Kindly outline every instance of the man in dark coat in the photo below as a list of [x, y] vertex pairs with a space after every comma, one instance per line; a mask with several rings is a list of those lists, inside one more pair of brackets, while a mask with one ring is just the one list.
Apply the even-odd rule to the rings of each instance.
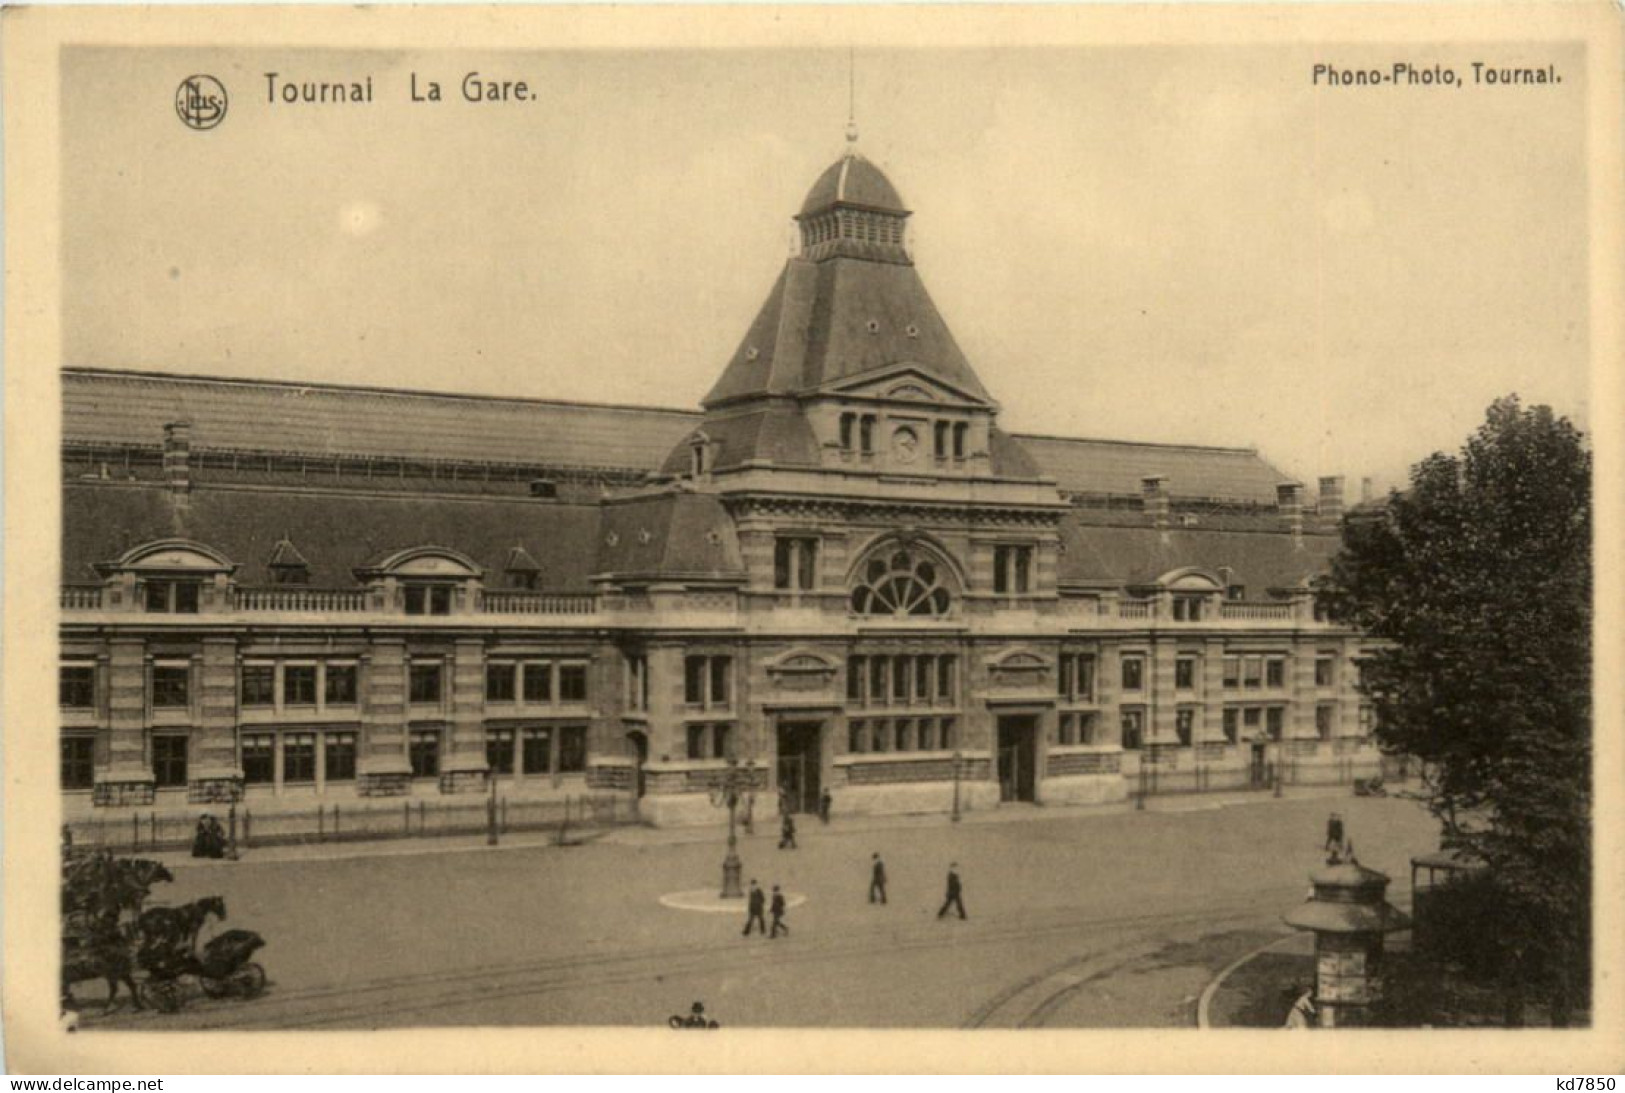
[[770, 939], [776, 939], [781, 930], [788, 936], [789, 929], [783, 920], [786, 908], [786, 902], [779, 885], [774, 885], [771, 904], [772, 924], [770, 934]]
[[788, 848], [793, 849], [798, 848], [795, 840], [796, 830], [792, 814], [786, 813], [783, 818], [781, 826], [781, 839], [778, 849]]
[[884, 864], [878, 852], [872, 854], [872, 875], [869, 893], [869, 903], [878, 902], [882, 904], [887, 904], [886, 889], [887, 880]]
[[764, 917], [765, 897], [756, 880], [752, 878], [748, 898], [748, 913], [747, 924], [743, 932], [743, 936], [749, 936], [753, 925], [758, 926], [763, 934], [767, 933], [767, 925]]
[[957, 872], [957, 863], [951, 863], [947, 877], [946, 898], [938, 913], [939, 919], [945, 916], [951, 906], [957, 908], [959, 917], [963, 920], [967, 917], [962, 899], [961, 881]]
[[819, 808], [819, 813], [821, 822], [827, 825], [830, 821], [830, 817], [832, 805], [832, 795], [826, 787], [820, 795]]

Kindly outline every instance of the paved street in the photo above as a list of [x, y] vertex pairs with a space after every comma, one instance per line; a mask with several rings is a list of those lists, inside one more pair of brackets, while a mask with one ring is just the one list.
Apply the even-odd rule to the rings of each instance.
[[[719, 832], [626, 830], [577, 848], [412, 844], [414, 852], [325, 857], [266, 854], [236, 863], [179, 866], [156, 897], [172, 904], [214, 893], [225, 896], [232, 926], [257, 930], [270, 942], [259, 956], [272, 977], [266, 996], [252, 1002], [195, 1000], [178, 1016], [117, 1011], [103, 1020], [90, 1011], [84, 1027], [362, 1028], [444, 1024], [660, 1024], [698, 999], [724, 1025], [910, 1027], [1079, 1027], [1191, 1025], [1197, 996], [1219, 969], [1282, 933], [1279, 914], [1305, 896], [1328, 810], [1342, 811], [1362, 861], [1393, 876], [1390, 899], [1408, 904], [1408, 858], [1435, 845], [1435, 826], [1419, 806], [1402, 800], [1340, 798], [1161, 802], [1154, 812], [973, 817], [958, 826], [943, 818], [803, 824], [800, 850], [779, 852], [765, 826], [741, 843], [746, 875], [809, 896], [790, 916], [787, 940], [741, 939], [743, 917], [662, 908], [661, 894], [715, 884], [723, 851]], [[946, 865], [959, 862], [970, 919], [938, 921]], [[866, 903], [870, 852], [882, 852], [891, 880], [889, 906]], [[99, 999], [97, 984], [80, 985], [82, 999]]]

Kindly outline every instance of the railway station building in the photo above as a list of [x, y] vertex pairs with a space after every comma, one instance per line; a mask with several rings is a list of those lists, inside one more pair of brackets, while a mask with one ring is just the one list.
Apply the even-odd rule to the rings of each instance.
[[817, 178], [795, 218], [801, 240], [697, 412], [73, 367], [63, 371], [63, 512], [60, 691], [61, 775], [68, 816], [339, 801], [359, 807], [444, 795], [626, 794], [651, 824], [719, 822], [711, 791], [734, 762], [803, 811], [828, 790], [840, 815], [1112, 801], [1130, 794], [1345, 782], [1376, 773], [1379, 759], [1356, 685], [1361, 639], [1317, 611], [1314, 586], [1337, 546], [1344, 483], [1321, 477], [1314, 495], [1255, 451], [1012, 433], [930, 297], [907, 247], [908, 207], [880, 169], [851, 150]]

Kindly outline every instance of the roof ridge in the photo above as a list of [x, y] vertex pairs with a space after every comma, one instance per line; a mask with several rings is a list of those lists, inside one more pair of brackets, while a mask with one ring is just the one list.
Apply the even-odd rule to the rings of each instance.
[[697, 418], [703, 416], [700, 411], [667, 407], [520, 396], [436, 391], [427, 389], [341, 384], [319, 381], [302, 381], [223, 376], [199, 373], [182, 373], [151, 370], [98, 368], [83, 366], [64, 366], [60, 370], [62, 374], [101, 378], [134, 378], [266, 388], [303, 389], [416, 398], [493, 403], [508, 403], [643, 413], [655, 413]]
[[1022, 432], [1012, 432], [1007, 434], [1019, 440], [1056, 441], [1070, 443], [1106, 444], [1123, 446], [1146, 447], [1209, 452], [1219, 452], [1260, 456], [1260, 449], [1256, 446], [1242, 446], [1208, 445], [1172, 442], [1142, 441], [1125, 439]]

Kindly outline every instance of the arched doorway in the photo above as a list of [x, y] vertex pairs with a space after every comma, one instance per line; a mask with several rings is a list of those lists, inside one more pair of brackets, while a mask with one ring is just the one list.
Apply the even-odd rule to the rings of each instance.
[[629, 753], [635, 762], [633, 780], [636, 798], [641, 799], [645, 794], [645, 766], [648, 755], [648, 737], [643, 731], [634, 730], [626, 733]]

